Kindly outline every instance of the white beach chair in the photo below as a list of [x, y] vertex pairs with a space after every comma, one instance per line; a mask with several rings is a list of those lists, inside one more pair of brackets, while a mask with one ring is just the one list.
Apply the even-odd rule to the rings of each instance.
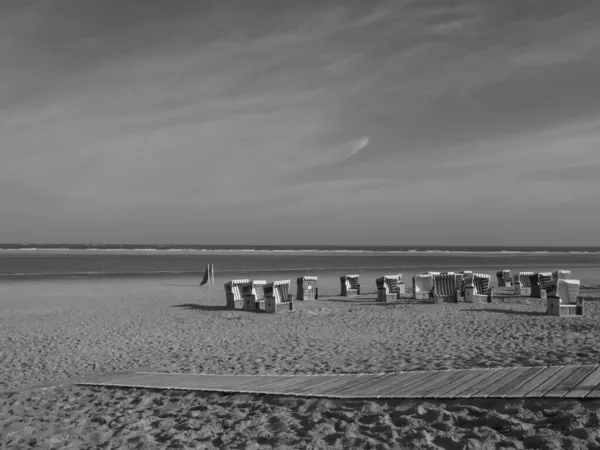
[[360, 295], [359, 274], [353, 275], [345, 275], [340, 277], [341, 295], [346, 297], [351, 296], [356, 296]]
[[270, 313], [276, 313], [285, 310], [289, 310], [293, 308], [292, 298], [292, 294], [289, 294], [290, 286], [290, 280], [281, 280], [268, 283], [264, 286], [265, 302], [265, 312]]
[[248, 279], [240, 279], [238, 280], [232, 280], [225, 283], [224, 285], [226, 296], [226, 307], [230, 309], [240, 309], [244, 307], [244, 302], [242, 292], [242, 287], [251, 281]]
[[583, 299], [578, 296], [580, 285], [580, 280], [572, 279], [557, 279], [556, 289], [554, 290], [552, 295], [547, 295], [547, 315], [560, 316], [583, 316]]
[[264, 310], [264, 306], [265, 302], [264, 287], [266, 284], [266, 280], [253, 280], [243, 285], [242, 286], [242, 293], [244, 304], [244, 310], [253, 311], [260, 310], [262, 305]]
[[513, 281], [511, 275], [511, 271], [506, 269], [504, 270], [498, 271], [496, 274], [498, 282], [498, 287], [512, 287], [513, 283]]
[[386, 302], [396, 300], [400, 298], [400, 294], [405, 292], [404, 283], [402, 280], [403, 274], [397, 274], [395, 275], [385, 275], [382, 277], [376, 279], [376, 284], [378, 292], [377, 301], [380, 302]]
[[427, 274], [420, 274], [413, 276], [412, 280], [413, 282], [413, 299], [418, 300], [429, 300], [432, 298], [433, 282], [433, 274], [429, 273]]
[[535, 274], [532, 272], [520, 272], [515, 274], [513, 278], [514, 294], [520, 296], [526, 296], [531, 294], [531, 284], [530, 277]]
[[543, 287], [546, 291], [547, 296], [556, 296], [556, 292], [557, 284], [558, 280], [563, 279], [571, 279], [571, 270], [555, 270], [552, 274], [550, 283], [546, 283]]
[[469, 303], [486, 302], [491, 303], [491, 296], [492, 292], [491, 287], [491, 277], [489, 274], [473, 273], [468, 285], [465, 281], [465, 302]]
[[304, 301], [309, 300], [313, 300], [318, 299], [318, 276], [304, 276], [297, 278], [297, 300]]

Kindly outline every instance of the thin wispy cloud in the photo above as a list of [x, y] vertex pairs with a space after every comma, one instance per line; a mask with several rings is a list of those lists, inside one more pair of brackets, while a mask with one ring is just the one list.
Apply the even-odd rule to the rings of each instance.
[[[0, 142], [2, 193], [0, 197], [0, 240], [80, 240], [120, 242], [135, 240], [135, 223], [145, 222], [144, 242], [251, 242], [340, 243], [357, 242], [440, 243], [444, 234], [465, 242], [487, 244], [501, 232], [512, 230], [515, 245], [525, 242], [519, 230], [537, 228], [557, 201], [586, 217], [600, 205], [590, 193], [600, 188], [593, 168], [597, 168], [600, 110], [600, 4], [594, 1], [415, 1], [331, 2], [327, 3], [233, 2], [85, 1], [10, 2], [0, 5]], [[551, 226], [542, 231], [541, 243], [576, 244], [600, 238], [594, 229], [580, 230], [575, 238], [568, 224], [563, 232]], [[537, 212], [528, 210], [530, 204], [541, 205]], [[283, 240], [282, 226], [290, 235]]]

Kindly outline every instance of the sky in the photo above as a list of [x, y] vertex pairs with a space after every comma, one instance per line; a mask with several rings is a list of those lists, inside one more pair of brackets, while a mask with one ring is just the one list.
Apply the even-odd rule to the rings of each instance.
[[421, 245], [599, 245], [600, 235], [600, 2], [596, 0], [364, 0], [283, 2], [279, 0], [44, 0], [3, 0], [0, 5], [0, 242], [79, 243]]

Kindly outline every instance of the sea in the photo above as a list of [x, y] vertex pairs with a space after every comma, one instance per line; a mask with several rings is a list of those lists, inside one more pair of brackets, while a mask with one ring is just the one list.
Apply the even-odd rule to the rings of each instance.
[[521, 271], [549, 272], [559, 269], [571, 270], [572, 278], [580, 279], [583, 285], [600, 285], [600, 247], [486, 247], [466, 246], [462, 247], [368, 246], [314, 246], [134, 245], [74, 244], [29, 244], [0, 244], [0, 282], [75, 279], [148, 278], [161, 279], [177, 277], [200, 282], [207, 264], [213, 264], [216, 287], [231, 279], [251, 279], [272, 281], [290, 279], [293, 285], [298, 276], [319, 276], [320, 291], [333, 293], [339, 290], [339, 276], [347, 274], [359, 274], [363, 292], [375, 291], [375, 278], [383, 275], [402, 273], [407, 286], [414, 274], [430, 271], [452, 271], [471, 270], [492, 275], [492, 284], [496, 283], [495, 272], [508, 268], [514, 273]]

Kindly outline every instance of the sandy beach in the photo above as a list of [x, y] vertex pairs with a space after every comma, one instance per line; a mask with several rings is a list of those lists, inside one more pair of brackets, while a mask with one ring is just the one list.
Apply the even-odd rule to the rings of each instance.
[[[505, 297], [491, 304], [419, 304], [407, 299], [395, 304], [377, 304], [370, 292], [354, 300], [325, 295], [317, 302], [296, 302], [296, 311], [271, 315], [225, 310], [222, 288], [207, 289], [198, 286], [196, 279], [177, 277], [164, 279], [52, 280], [29, 282], [4, 282], [0, 291], [0, 390], [17, 390], [27, 386], [77, 378], [89, 374], [141, 368], [192, 373], [286, 374], [301, 373], [361, 373], [429, 369], [592, 363], [600, 361], [600, 305], [598, 289], [586, 289], [585, 317], [563, 318], [546, 316], [543, 299]], [[60, 389], [1, 394], [0, 401], [0, 446], [8, 448], [134, 448], [420, 448], [600, 448], [600, 402], [521, 401], [383, 402], [335, 401], [117, 389], [93, 389], [69, 386]]]

